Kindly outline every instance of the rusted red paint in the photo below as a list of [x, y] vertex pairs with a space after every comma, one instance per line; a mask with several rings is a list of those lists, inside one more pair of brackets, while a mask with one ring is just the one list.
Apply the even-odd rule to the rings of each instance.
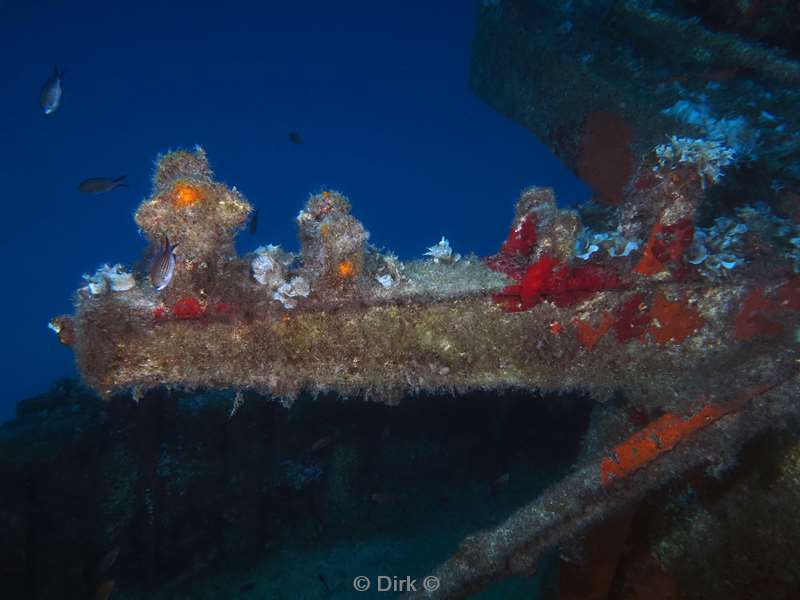
[[690, 307], [684, 298], [673, 302], [669, 301], [662, 291], [655, 295], [650, 313], [652, 320], [648, 331], [656, 343], [663, 344], [671, 342], [680, 344], [687, 338], [695, 333], [704, 326], [705, 322], [697, 311]]
[[589, 351], [592, 351], [601, 338], [606, 334], [613, 324], [614, 320], [610, 312], [604, 311], [600, 316], [600, 323], [594, 328], [589, 322], [580, 320], [576, 321], [577, 333], [578, 340], [581, 345]]
[[172, 311], [177, 319], [195, 319], [201, 317], [205, 314], [205, 310], [198, 300], [190, 296], [181, 298], [177, 301]]
[[726, 408], [712, 404], [708, 404], [687, 419], [669, 412], [657, 419], [615, 447], [610, 455], [603, 458], [600, 467], [600, 474], [602, 485], [606, 486], [616, 479], [623, 478], [649, 463], [662, 454], [671, 450], [680, 442], [699, 430], [711, 424], [730, 411]]

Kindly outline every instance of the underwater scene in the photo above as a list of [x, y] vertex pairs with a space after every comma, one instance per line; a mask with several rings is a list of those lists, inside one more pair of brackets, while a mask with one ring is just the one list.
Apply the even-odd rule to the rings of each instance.
[[7, 263], [0, 428], [0, 596], [3, 600], [334, 599], [340, 598], [600, 600], [799, 599], [800, 591], [800, 3], [790, 0], [454, 0], [405, 2], [195, 3], [44, 1], [0, 4], [4, 82], [0, 158]]

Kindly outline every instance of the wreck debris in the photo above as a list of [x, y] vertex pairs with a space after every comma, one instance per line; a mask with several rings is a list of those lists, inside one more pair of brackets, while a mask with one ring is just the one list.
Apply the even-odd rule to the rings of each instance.
[[[755, 386], [724, 402], [710, 403], [687, 420], [671, 415], [660, 418], [615, 448], [613, 455], [584, 465], [513, 514], [496, 528], [466, 537], [456, 553], [431, 573], [440, 586], [435, 590], [421, 590], [406, 596], [411, 599], [462, 598], [479, 591], [492, 581], [511, 575], [530, 575], [535, 573], [537, 562], [546, 551], [580, 534], [592, 525], [636, 501], [691, 468], [713, 467], [718, 457], [724, 457], [770, 426], [773, 420], [796, 416], [800, 411], [794, 399], [800, 385], [795, 372], [790, 378], [778, 383]], [[652, 434], [658, 434], [661, 446], [654, 441]], [[645, 451], [640, 457], [635, 448]]]
[[[727, 11], [708, 2], [642, 2], [631, 0], [597, 4], [507, 0], [481, 5], [469, 80], [475, 93], [498, 111], [525, 126], [554, 151], [573, 172], [587, 180], [599, 201], [617, 200], [614, 206], [623, 210], [636, 191], [645, 191], [658, 182], [658, 176], [696, 179], [699, 188], [745, 189], [759, 196], [740, 199], [740, 203], [795, 192], [800, 181], [800, 170], [797, 163], [798, 139], [790, 134], [800, 127], [800, 117], [795, 88], [800, 75], [794, 32], [783, 39], [796, 52], [789, 56], [779, 48], [769, 48], [740, 36], [708, 29], [700, 18], [687, 18], [687, 12]], [[788, 24], [789, 5], [751, 2], [741, 6], [770, 10], [772, 23]], [[568, 21], [570, 36], [557, 32]], [[759, 31], [766, 19], [751, 20]], [[641, 222], [649, 208], [639, 204]], [[662, 221], [668, 225], [678, 218]]]
[[[719, 68], [723, 66], [732, 66], [754, 70], [765, 77], [785, 83], [797, 83], [800, 79], [800, 70], [796, 62], [785, 58], [775, 51], [757, 45], [743, 42], [741, 38], [727, 33], [716, 33], [708, 30], [694, 20], [676, 18], [648, 7], [644, 7], [632, 0], [613, 3], [621, 18], [620, 22], [626, 24], [625, 30], [633, 39], [647, 40], [647, 44], [658, 39], [660, 44], [668, 43], [668, 49], [661, 48], [663, 53], [682, 58], [692, 64], [700, 63]], [[704, 53], [692, 52], [696, 45], [705, 49]], [[684, 40], [693, 40], [695, 44], [686, 44]]]

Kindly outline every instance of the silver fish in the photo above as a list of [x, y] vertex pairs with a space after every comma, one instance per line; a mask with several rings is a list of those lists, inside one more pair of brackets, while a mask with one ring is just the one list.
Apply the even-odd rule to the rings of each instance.
[[90, 178], [85, 180], [80, 183], [77, 189], [81, 192], [95, 194], [104, 193], [112, 190], [118, 187], [128, 187], [128, 184], [123, 181], [126, 177], [125, 175], [115, 178]]
[[59, 108], [62, 95], [62, 80], [64, 73], [63, 71], [59, 72], [57, 65], [53, 72], [41, 89], [40, 98], [40, 106], [45, 114], [52, 114]]
[[165, 235], [163, 246], [153, 258], [150, 268], [150, 278], [154, 287], [159, 291], [165, 288], [170, 282], [174, 274], [176, 263], [176, 258], [174, 254], [174, 250], [179, 244], [170, 244], [169, 240]]

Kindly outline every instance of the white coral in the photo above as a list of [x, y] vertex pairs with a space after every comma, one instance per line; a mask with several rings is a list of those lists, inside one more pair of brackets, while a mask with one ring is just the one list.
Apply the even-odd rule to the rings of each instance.
[[655, 153], [660, 163], [653, 169], [657, 171], [666, 168], [672, 169], [679, 163], [695, 165], [701, 180], [701, 185], [705, 189], [706, 181], [717, 183], [722, 176], [722, 168], [734, 163], [736, 158], [736, 151], [732, 148], [724, 145], [717, 141], [673, 136], [669, 136], [669, 143], [660, 145], [655, 148]]
[[687, 100], [680, 100], [671, 107], [660, 111], [663, 113], [691, 125], [696, 128], [710, 141], [714, 141], [732, 149], [735, 153], [737, 159], [754, 159], [759, 135], [758, 128], [752, 128], [744, 117], [740, 116], [718, 119], [714, 116], [705, 96], [700, 96], [700, 102], [694, 102]]
[[589, 260], [593, 254], [603, 249], [610, 257], [625, 257], [640, 247], [637, 241], [625, 239], [620, 231], [608, 232], [594, 232], [589, 229], [584, 229], [576, 240], [575, 247], [575, 256], [582, 260]]
[[112, 291], [120, 292], [132, 289], [136, 284], [135, 278], [130, 272], [126, 271], [121, 264], [115, 264], [114, 266], [106, 270], [105, 275], [108, 281]]
[[284, 280], [284, 275], [282, 261], [282, 252], [279, 246], [269, 245], [265, 247], [261, 246], [255, 250], [255, 255], [251, 262], [251, 270], [253, 277], [259, 284], [268, 286], [271, 288], [277, 288]]
[[310, 294], [310, 285], [308, 281], [301, 276], [296, 276], [291, 279], [289, 283], [291, 288], [291, 291], [289, 295], [293, 296], [306, 297]]
[[115, 292], [127, 291], [135, 287], [136, 283], [134, 276], [129, 272], [125, 270], [124, 266], [116, 263], [113, 267], [106, 263], [101, 266], [93, 275], [84, 274], [83, 278], [87, 283], [84, 289], [88, 290], [91, 295], [98, 295], [106, 293], [109, 289]]
[[380, 276], [376, 276], [376, 279], [381, 286], [386, 289], [390, 287], [394, 284], [394, 280], [391, 275], [385, 274]]
[[100, 295], [104, 293], [108, 290], [108, 283], [102, 275], [98, 275], [100, 270], [93, 275], [85, 274], [81, 277], [88, 283], [83, 289], [87, 290], [92, 295]]
[[290, 310], [296, 307], [297, 303], [296, 297], [307, 297], [310, 293], [310, 285], [308, 281], [300, 275], [292, 278], [290, 282], [283, 282], [273, 294], [272, 298], [282, 304], [286, 309]]
[[461, 255], [453, 252], [448, 240], [443, 236], [438, 243], [428, 248], [427, 252], [423, 255], [431, 257], [434, 263], [440, 263], [451, 264], [457, 262], [461, 259]]
[[747, 226], [728, 217], [723, 216], [717, 218], [712, 226], [708, 228], [696, 227], [692, 243], [687, 251], [686, 258], [688, 262], [698, 266], [703, 274], [709, 277], [719, 278], [745, 261], [735, 253], [742, 250], [743, 236], [748, 230]]
[[699, 131], [703, 138], [694, 138], [671, 136], [668, 143], [657, 146], [655, 151], [660, 163], [655, 170], [666, 167], [673, 168], [676, 163], [688, 163], [695, 164], [701, 177], [701, 184], [704, 189], [707, 182], [717, 183], [722, 175], [722, 169], [739, 160], [755, 160], [759, 137], [759, 130], [751, 126], [743, 116], [716, 119], [704, 95], [696, 102], [683, 99], [661, 112], [687, 124]]

